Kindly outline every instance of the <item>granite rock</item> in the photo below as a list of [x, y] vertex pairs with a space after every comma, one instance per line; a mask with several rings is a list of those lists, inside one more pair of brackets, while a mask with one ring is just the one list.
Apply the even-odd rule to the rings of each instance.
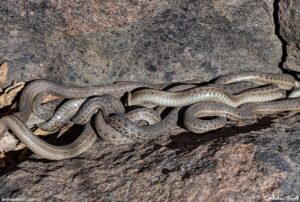
[[280, 34], [282, 37], [284, 47], [283, 47], [285, 52], [284, 61], [284, 67], [295, 71], [300, 72], [300, 0], [287, 0], [285, 1], [280, 1], [278, 2], [279, 6], [279, 20]]
[[77, 1], [73, 0], [63, 1], [54, 0], [20, 1], [1, 0], [0, 5], [0, 62], [8, 62], [10, 67], [6, 86], [13, 80], [29, 81], [35, 79], [46, 79], [68, 84], [85, 85], [93, 85], [111, 83], [117, 81], [142, 81], [155, 83], [183, 81], [192, 80], [207, 81], [220, 75], [235, 71], [248, 70], [256, 70], [270, 72], [279, 72], [278, 66], [281, 56], [281, 45], [280, 41], [274, 32], [273, 13], [273, 2], [269, 0], [258, 0], [226, 1], [222, 0], [208, 1], [193, 1], [189, 0], [169, 1], [165, 0], [141, 1]]

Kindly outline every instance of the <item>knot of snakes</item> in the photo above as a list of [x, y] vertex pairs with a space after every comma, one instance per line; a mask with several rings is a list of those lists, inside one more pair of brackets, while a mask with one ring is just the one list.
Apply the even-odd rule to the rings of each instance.
[[[96, 136], [89, 122], [92, 116], [96, 113], [95, 128], [101, 138], [113, 144], [120, 144], [140, 142], [157, 138], [170, 132], [177, 124], [179, 107], [190, 105], [184, 113], [184, 124], [187, 129], [197, 133], [201, 133], [223, 127], [227, 118], [234, 120], [249, 119], [258, 114], [295, 110], [299, 110], [298, 98], [269, 102], [273, 100], [286, 98], [286, 91], [300, 86], [298, 81], [289, 75], [281, 74], [254, 72], [241, 72], [234, 74], [226, 75], [219, 78], [214, 86], [182, 85], [165, 91], [161, 91], [164, 85], [125, 82], [95, 87], [78, 87], [66, 86], [43, 80], [34, 81], [27, 86], [21, 96], [19, 108], [20, 112], [15, 115], [4, 116], [0, 120], [0, 133], [9, 129], [27, 146], [35, 153], [45, 158], [56, 160], [75, 157], [88, 149], [96, 140]], [[40, 119], [37, 127], [54, 132], [71, 120], [76, 124], [86, 125], [84, 131], [73, 143], [63, 146], [57, 146], [49, 144], [34, 135], [25, 123], [32, 112]], [[140, 108], [124, 114], [125, 110], [120, 100], [110, 97], [115, 96], [119, 97], [129, 91], [128, 106], [135, 105], [146, 106], [163, 106], [156, 110]], [[42, 105], [41, 98], [49, 93], [64, 99], [72, 99], [62, 104], [56, 111], [56, 109], [62, 100], [58, 100], [51, 106]], [[175, 107], [164, 119], [160, 120], [160, 113], [166, 107]], [[248, 90], [249, 84], [244, 82], [250, 82], [258, 85], [269, 84], [273, 85]], [[289, 94], [289, 98], [300, 96], [300, 89], [295, 89]], [[198, 118], [204, 116], [218, 116], [219, 118], [212, 120], [199, 120]], [[152, 89], [138, 90], [132, 93], [130, 91], [143, 87]], [[146, 121], [147, 125], [141, 125], [141, 121]], [[86, 99], [93, 96], [103, 96], [90, 99]], [[231, 84], [236, 84], [235, 89], [231, 88]]]

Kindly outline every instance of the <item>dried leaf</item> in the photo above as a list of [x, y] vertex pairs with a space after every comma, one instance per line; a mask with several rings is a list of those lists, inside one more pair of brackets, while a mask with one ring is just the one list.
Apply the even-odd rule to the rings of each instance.
[[49, 94], [50, 95], [48, 95], [44, 98], [43, 98], [42, 102], [43, 104], [53, 100], [59, 99], [60, 97]]
[[0, 65], [0, 84], [2, 84], [6, 82], [8, 69], [8, 64], [6, 63], [4, 63]]
[[5, 89], [3, 94], [2, 92], [1, 96], [0, 94], [0, 108], [2, 108], [6, 106], [8, 106], [12, 104], [12, 100], [14, 99], [18, 92], [22, 90], [24, 87], [25, 83], [23, 82], [19, 82], [15, 83], [14, 81], [13, 85]]
[[40, 136], [44, 136], [54, 133], [52, 132], [45, 131], [39, 128], [37, 128], [34, 132], [35, 135]]
[[23, 149], [26, 148], [25, 144], [24, 144], [21, 142], [20, 142], [13, 151], [18, 151]]

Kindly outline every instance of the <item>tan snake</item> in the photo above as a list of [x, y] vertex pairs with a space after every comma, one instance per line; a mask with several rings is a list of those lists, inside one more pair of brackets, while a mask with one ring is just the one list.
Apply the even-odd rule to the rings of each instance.
[[244, 81], [250, 81], [260, 85], [263, 84], [272, 84], [276, 85], [280, 88], [282, 89], [289, 90], [295, 87], [300, 87], [300, 82], [296, 81], [292, 76], [287, 74], [271, 73], [260, 72], [250, 71], [243, 71], [245, 72], [232, 73], [222, 76], [216, 80], [217, 85], [218, 84], [227, 84]]
[[265, 115], [284, 112], [290, 111], [295, 112], [300, 112], [300, 98], [294, 98], [292, 99], [288, 99], [277, 101], [268, 102], [264, 103], [252, 103], [248, 105], [241, 106], [240, 110], [251, 114], [254, 115]]
[[226, 92], [222, 89], [217, 87], [198, 87], [190, 89], [180, 92], [168, 92], [151, 89], [140, 90], [133, 93], [128, 93], [128, 106], [136, 105], [143, 106], [153, 105], [155, 106], [180, 107], [190, 105], [198, 102], [205, 101], [212, 101], [221, 102], [230, 106], [235, 107], [239, 106], [245, 103], [256, 102], [262, 102], [269, 101], [286, 97], [286, 91], [278, 88], [278, 87], [271, 85], [272, 86], [260, 87], [262, 88], [251, 89], [235, 95], [232, 95]]

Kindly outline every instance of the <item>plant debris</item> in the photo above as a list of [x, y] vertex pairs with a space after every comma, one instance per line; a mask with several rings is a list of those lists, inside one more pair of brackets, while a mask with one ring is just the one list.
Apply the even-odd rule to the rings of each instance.
[[4, 63], [0, 65], [0, 85], [6, 82], [8, 69], [8, 64], [6, 63]]
[[13, 100], [20, 91], [24, 88], [25, 84], [24, 82], [14, 82], [11, 86], [7, 88], [3, 91], [4, 90], [0, 89], [0, 93], [3, 93], [0, 96], [0, 108], [11, 105]]

